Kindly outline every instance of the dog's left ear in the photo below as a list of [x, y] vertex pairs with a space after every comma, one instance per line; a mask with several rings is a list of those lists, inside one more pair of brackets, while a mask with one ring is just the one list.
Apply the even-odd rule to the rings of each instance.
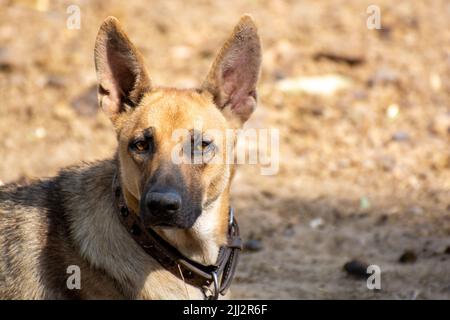
[[231, 116], [238, 119], [242, 125], [250, 116], [256, 107], [256, 85], [259, 77], [261, 61], [261, 43], [257, 32], [257, 28], [250, 15], [244, 15], [240, 20], [234, 29], [231, 35], [220, 50], [201, 89], [207, 89], [213, 96], [215, 103], [227, 117]]
[[113, 17], [108, 17], [103, 23], [98, 33], [95, 45], [95, 64], [99, 86], [98, 90], [99, 102], [102, 108], [110, 117], [114, 121], [115, 117], [120, 113], [127, 110], [127, 108], [137, 106], [144, 94], [151, 90], [151, 82], [144, 65], [142, 57], [138, 51], [128, 38], [117, 19]]

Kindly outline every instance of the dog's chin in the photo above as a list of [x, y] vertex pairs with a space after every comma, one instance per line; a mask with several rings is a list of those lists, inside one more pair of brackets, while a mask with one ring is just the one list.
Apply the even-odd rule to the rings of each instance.
[[156, 219], [152, 220], [153, 219], [148, 219], [147, 221], [143, 221], [146, 228], [170, 229], [179, 229], [186, 230], [190, 229], [194, 225], [195, 221], [178, 221], [176, 220], [172, 221], [160, 220]]

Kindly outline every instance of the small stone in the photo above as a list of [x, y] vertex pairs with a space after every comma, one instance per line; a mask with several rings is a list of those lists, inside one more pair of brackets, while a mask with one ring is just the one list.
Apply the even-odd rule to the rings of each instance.
[[402, 263], [413, 263], [417, 260], [417, 256], [415, 252], [412, 250], [405, 250], [403, 254], [399, 257], [399, 262]]
[[394, 133], [392, 137], [392, 140], [400, 142], [402, 142], [410, 140], [410, 138], [409, 134], [403, 131], [398, 131]]
[[283, 234], [283, 235], [287, 237], [291, 237], [295, 235], [295, 230], [293, 225], [291, 224], [290, 224], [284, 229]]
[[430, 84], [431, 88], [435, 91], [439, 91], [441, 89], [442, 85], [442, 83], [440, 75], [436, 73], [434, 73], [430, 75]]
[[421, 207], [417, 206], [412, 206], [407, 209], [407, 212], [414, 215], [422, 215], [424, 211]]
[[1, 47], [0, 50], [0, 72], [4, 72], [7, 73], [13, 71], [13, 70], [15, 67], [15, 61], [13, 60], [13, 56], [10, 51], [9, 51], [5, 48]]
[[369, 266], [369, 264], [365, 262], [355, 259], [346, 263], [343, 267], [344, 271], [345, 271], [350, 275], [359, 278], [367, 278], [368, 274], [367, 273], [367, 269]]
[[386, 113], [387, 117], [391, 119], [392, 119], [396, 118], [399, 114], [399, 106], [396, 104], [392, 104], [387, 108]]
[[332, 51], [322, 51], [324, 52], [319, 52], [314, 55], [314, 59], [316, 60], [320, 60], [324, 59], [332, 61], [336, 63], [345, 63], [353, 67], [353, 66], [357, 66], [364, 63], [366, 61], [364, 56], [357, 52]]
[[381, 68], [376, 71], [374, 75], [371, 76], [367, 83], [369, 87], [376, 85], [398, 84], [399, 82], [399, 76], [397, 72], [393, 70], [385, 68]]
[[383, 214], [378, 218], [377, 223], [377, 225], [383, 225], [387, 223], [389, 219], [389, 216], [387, 214]]
[[248, 239], [244, 244], [244, 249], [245, 251], [256, 252], [260, 251], [263, 249], [263, 245], [261, 241], [256, 239]]
[[350, 88], [352, 85], [353, 81], [349, 78], [336, 74], [327, 74], [329, 75], [317, 76], [308, 76], [292, 78], [287, 78], [277, 82], [277, 89], [283, 92], [288, 93], [304, 93], [312, 95], [333, 96], [336, 92]]
[[181, 46], [175, 46], [170, 49], [171, 56], [175, 59], [178, 60], [186, 60], [191, 58], [193, 53], [193, 51], [191, 47], [185, 46], [179, 45]]
[[396, 162], [394, 158], [389, 156], [381, 156], [378, 160], [381, 167], [384, 171], [389, 171], [393, 170], [396, 164]]
[[279, 81], [286, 78], [286, 76], [283, 72], [279, 70], [275, 70], [273, 73], [273, 78], [277, 81]]
[[366, 197], [364, 196], [360, 198], [360, 208], [361, 210], [365, 210], [370, 209], [371, 205], [370, 200]]
[[315, 107], [311, 109], [311, 111], [312, 115], [316, 117], [320, 117], [323, 116], [324, 113], [322, 108], [318, 107]]
[[450, 114], [448, 113], [440, 113], [435, 116], [430, 123], [428, 127], [429, 131], [433, 134], [445, 136], [449, 134], [450, 132]]
[[46, 129], [42, 127], [39, 127], [35, 129], [34, 134], [37, 139], [41, 139], [45, 138], [47, 134]]
[[63, 88], [67, 86], [67, 82], [65, 78], [61, 76], [55, 75], [51, 75], [47, 77], [46, 81], [46, 85], [50, 87], [57, 88]]
[[314, 219], [310, 221], [309, 226], [313, 229], [317, 229], [323, 226], [324, 224], [324, 220], [321, 218], [318, 218]]
[[199, 53], [200, 57], [206, 59], [208, 59], [212, 57], [214, 53], [215, 52], [211, 50], [206, 48], [206, 49], [201, 50]]
[[267, 190], [263, 190], [262, 192], [261, 190], [261, 194], [266, 198], [269, 199], [273, 199], [275, 195], [272, 191]]

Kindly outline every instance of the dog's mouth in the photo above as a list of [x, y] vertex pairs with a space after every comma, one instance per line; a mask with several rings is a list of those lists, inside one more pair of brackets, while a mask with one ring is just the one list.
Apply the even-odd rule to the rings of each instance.
[[146, 228], [172, 229], [180, 229], [187, 230], [191, 228], [194, 224], [196, 219], [192, 219], [191, 215], [186, 215], [180, 214], [170, 217], [164, 217], [156, 216], [150, 213], [146, 212], [144, 214], [140, 214], [141, 219], [143, 223]]
[[176, 228], [180, 228], [175, 224], [164, 222], [160, 222], [162, 223], [155, 223], [148, 227], [152, 228], [153, 227], [163, 229]]
[[148, 219], [142, 219], [142, 215], [141, 218], [146, 228], [170, 229], [181, 229], [186, 230], [191, 229], [194, 223], [187, 221], [183, 219], [182, 218], [180, 222], [177, 218], [173, 221], [167, 220], [152, 221]]

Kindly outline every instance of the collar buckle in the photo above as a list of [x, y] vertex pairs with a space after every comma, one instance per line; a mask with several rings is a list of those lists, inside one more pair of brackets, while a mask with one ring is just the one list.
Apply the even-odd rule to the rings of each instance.
[[[217, 271], [213, 271], [210, 275], [211, 275], [213, 282], [213, 289], [206, 287], [205, 286], [203, 291], [206, 299], [207, 300], [218, 300], [219, 295], [220, 291], [218, 278]], [[207, 292], [208, 291], [212, 293], [209, 296]]]

